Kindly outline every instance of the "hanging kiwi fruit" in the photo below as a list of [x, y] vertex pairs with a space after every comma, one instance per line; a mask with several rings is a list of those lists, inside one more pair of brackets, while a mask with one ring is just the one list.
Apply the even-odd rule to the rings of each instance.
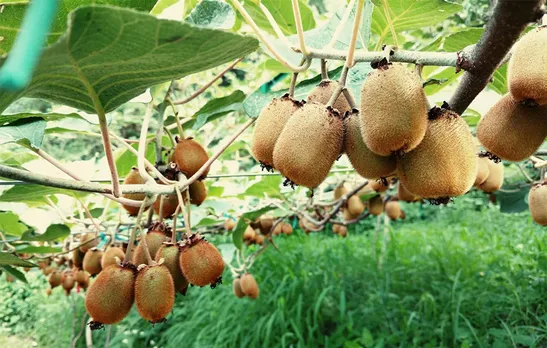
[[[140, 238], [146, 238], [146, 244], [148, 248], [151, 258], [154, 258], [159, 249], [163, 244], [163, 243], [168, 241], [171, 236], [170, 229], [163, 223], [153, 223], [150, 227], [147, 233]], [[132, 263], [135, 265], [148, 264], [145, 252], [145, 248], [143, 243], [139, 243], [134, 252], [132, 256]]]
[[384, 210], [384, 205], [382, 197], [379, 195], [374, 197], [373, 197], [368, 201], [367, 202], [367, 207], [371, 215], [378, 216], [382, 214]]
[[360, 116], [362, 137], [369, 150], [381, 156], [406, 153], [417, 147], [424, 137], [428, 125], [427, 118], [428, 102], [423, 89], [421, 78], [401, 64], [384, 64], [370, 74], [363, 84], [361, 90], [361, 103]]
[[547, 185], [543, 182], [532, 186], [529, 193], [529, 207], [533, 220], [537, 223], [546, 227], [547, 223]]
[[108, 246], [102, 257], [101, 264], [101, 265], [103, 269], [109, 266], [117, 263], [116, 258], [120, 259], [118, 260], [123, 260], [125, 256], [125, 254], [121, 248], [114, 246]]
[[487, 193], [491, 193], [497, 191], [502, 187], [504, 179], [504, 165], [501, 161], [497, 162], [489, 159], [487, 163], [489, 173], [485, 181], [480, 184], [478, 188]]
[[401, 210], [400, 205], [398, 201], [391, 200], [385, 203], [385, 211], [387, 216], [392, 220], [396, 220], [400, 217], [401, 213]]
[[477, 164], [478, 168], [476, 178], [474, 184], [475, 187], [479, 187], [481, 184], [485, 182], [488, 177], [490, 172], [489, 169], [489, 164], [488, 162], [490, 161], [487, 156], [480, 156], [480, 154], [477, 158]]
[[138, 273], [135, 282], [135, 302], [137, 310], [142, 318], [152, 323], [157, 323], [165, 321], [165, 317], [169, 314], [173, 307], [175, 299], [175, 286], [169, 270], [165, 265], [160, 264], [139, 267]]
[[[126, 185], [142, 185], [146, 183], [146, 179], [141, 176], [137, 167], [133, 167], [129, 173], [125, 178], [123, 184]], [[146, 196], [145, 194], [137, 193], [128, 193], [122, 195], [123, 198], [139, 201], [145, 200]], [[123, 208], [127, 211], [130, 216], [136, 216], [141, 208], [137, 206], [131, 206], [122, 204]], [[148, 207], [145, 208], [148, 209]]]
[[171, 243], [167, 244], [164, 243], [157, 252], [155, 256], [155, 261], [159, 263], [162, 258], [164, 260], [162, 265], [165, 265], [169, 271], [173, 280], [174, 284], [175, 291], [184, 295], [185, 295], [188, 287], [189, 283], [184, 276], [180, 268], [179, 262], [180, 254], [180, 250], [179, 246]]
[[[307, 103], [315, 103], [325, 105], [328, 103], [331, 97], [340, 84], [336, 81], [325, 79], [320, 82], [309, 94], [307, 98]], [[341, 93], [334, 103], [333, 108], [337, 110], [340, 115], [344, 115], [348, 112], [353, 111], [348, 101], [345, 96]]]
[[422, 199], [421, 198], [421, 197], [414, 194], [409, 191], [408, 190], [400, 181], [398, 184], [397, 192], [397, 196], [399, 200], [406, 202], [416, 202]]
[[[188, 177], [192, 176], [208, 161], [209, 157], [203, 147], [191, 137], [184, 139], [178, 137], [174, 137], [177, 143], [170, 158], [171, 162], [175, 162], [177, 165], [179, 170]], [[207, 175], [209, 171], [208, 167], [200, 178], [200, 180], [204, 179]]]
[[243, 293], [247, 296], [252, 299], [256, 299], [259, 295], [259, 288], [257, 283], [255, 279], [251, 274], [247, 273], [240, 277], [240, 286]]
[[209, 285], [213, 288], [222, 281], [222, 276], [225, 266], [222, 256], [216, 247], [207, 241], [200, 234], [193, 234], [184, 241], [181, 245], [179, 260], [180, 267], [185, 278], [192, 284], [200, 287]]

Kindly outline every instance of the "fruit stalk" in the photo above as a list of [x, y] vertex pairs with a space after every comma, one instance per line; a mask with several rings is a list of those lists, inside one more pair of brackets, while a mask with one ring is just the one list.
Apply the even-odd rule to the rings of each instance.
[[[124, 259], [124, 263], [130, 262], [132, 259], [132, 249], [135, 242], [137, 229], [140, 228], [140, 223], [142, 215], [146, 206], [151, 205], [155, 201], [156, 197], [152, 196], [148, 196], [145, 200], [143, 200], [137, 216], [135, 222], [135, 226], [131, 233], [129, 240], [126, 254]], [[145, 250], [149, 250], [146, 247]], [[146, 238], [141, 238], [144, 239]]]
[[112, 189], [114, 197], [119, 198], [121, 194], [119, 182], [119, 178], [113, 155], [109, 134], [107, 121], [104, 112], [98, 112], [99, 123], [103, 142], [104, 149], [112, 179]]
[[161, 164], [163, 163], [162, 156], [162, 142], [164, 118], [164, 114], [167, 106], [165, 102], [159, 105], [158, 114], [158, 126], [156, 132], [155, 138], [156, 162], [157, 164]]
[[345, 10], [344, 14], [340, 22], [333, 35], [331, 40], [327, 46], [325, 46], [329, 49], [332, 49], [335, 45], [344, 27], [348, 20], [354, 6], [356, 0], [351, 0], [347, 6]]
[[146, 153], [146, 149], [147, 145], [146, 143], [149, 123], [153, 110], [153, 106], [152, 102], [148, 104], [142, 123], [141, 130], [139, 140], [138, 155], [137, 160], [138, 168], [140, 176], [145, 179], [146, 182], [149, 183], [155, 182], [152, 176], [147, 172], [144, 161]]
[[322, 80], [327, 80], [329, 79], [328, 75], [327, 64], [327, 60], [322, 58], [321, 61], [321, 74]]
[[[308, 50], [305, 43], [304, 31], [302, 21], [299, 4], [299, 0], [292, 0], [292, 5], [295, 22], [298, 38], [300, 49], [304, 56], [308, 56], [309, 54]], [[364, 0], [361, 1], [364, 2]]]

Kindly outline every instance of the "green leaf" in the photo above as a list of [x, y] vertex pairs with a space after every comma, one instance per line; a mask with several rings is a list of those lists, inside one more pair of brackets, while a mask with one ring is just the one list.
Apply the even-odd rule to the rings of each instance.
[[24, 283], [28, 283], [28, 282], [24, 273], [8, 265], [4, 265], [3, 267], [2, 265], [2, 269], [13, 276], [16, 279]]
[[175, 4], [179, 1], [185, 1], [183, 0], [158, 0], [154, 7], [153, 8], [150, 12], [151, 14], [156, 16], [160, 14], [167, 8]]
[[0, 231], [7, 235], [16, 236], [21, 236], [24, 232], [28, 230], [27, 226], [19, 222], [19, 216], [12, 212], [0, 212]]
[[197, 130], [204, 126], [206, 124], [228, 114], [242, 110], [242, 104], [246, 97], [242, 91], [238, 90], [225, 97], [213, 99], [208, 101], [193, 117], [195, 121], [192, 126], [192, 129]]
[[68, 226], [61, 224], [52, 224], [47, 227], [46, 231], [42, 234], [26, 233], [22, 236], [21, 240], [24, 241], [47, 241], [47, 242], [64, 239], [70, 234], [70, 229]]
[[0, 112], [15, 100], [23, 96], [45, 99], [71, 106], [90, 113], [97, 113], [96, 108], [109, 112], [142, 93], [149, 87], [160, 83], [212, 68], [248, 54], [259, 47], [256, 39], [222, 31], [195, 27], [189, 24], [166, 20], [160, 20], [151, 15], [126, 9], [103, 6], [89, 6], [78, 8], [69, 15], [69, 28], [66, 34], [56, 43], [44, 51], [30, 85], [20, 92], [4, 92], [0, 94]]
[[[388, 6], [390, 19], [393, 27], [396, 33], [404, 31], [413, 30], [436, 25], [450, 16], [461, 10], [463, 6], [442, 0], [430, 0], [426, 1], [418, 0], [376, 0], [373, 2], [377, 5], [374, 9], [372, 17], [372, 31], [376, 34], [380, 36], [379, 43], [392, 43], [390, 28], [382, 5], [385, 1]], [[403, 45], [403, 42], [398, 43]]]
[[232, 233], [232, 238], [233, 242], [236, 247], [236, 248], [241, 250], [243, 243], [243, 236], [244, 232], [248, 225], [243, 219], [239, 219]]
[[62, 252], [62, 248], [58, 247], [40, 246], [27, 246], [16, 250], [18, 253], [35, 254], [56, 253]]
[[227, 30], [232, 28], [235, 23], [236, 15], [232, 7], [225, 2], [217, 0], [202, 0], [191, 12], [186, 21], [197, 26], [214, 29], [220, 29]]
[[73, 191], [33, 184], [27, 184], [23, 185], [17, 185], [3, 192], [0, 196], [0, 202], [7, 202], [12, 203], [16, 202], [25, 203], [31, 206], [44, 206], [47, 201], [45, 197], [49, 195], [60, 194], [64, 194], [73, 197], [75, 194], [80, 195], [86, 195], [86, 193], [77, 193]]
[[[132, 167], [137, 167], [137, 157], [132, 153], [124, 148], [120, 150], [120, 154], [117, 151], [116, 166], [119, 176], [123, 178], [130, 172]], [[146, 157], [151, 163], [155, 163], [155, 145], [153, 142], [149, 142], [147, 146]], [[131, 146], [136, 150], [138, 150], [138, 144], [132, 144]]]
[[25, 267], [35, 267], [36, 265], [32, 263], [22, 259], [12, 254], [0, 252], [0, 265], [5, 266], [5, 265], [9, 265]]
[[481, 116], [479, 112], [470, 108], [467, 108], [463, 114], [462, 115], [462, 116], [469, 126], [472, 127], [476, 126], [480, 120]]
[[9, 166], [15, 167], [19, 167], [24, 164], [37, 158], [37, 155], [33, 153], [27, 151], [23, 152], [16, 152], [8, 150], [0, 149], [0, 163]]
[[16, 121], [4, 126], [0, 126], [0, 145], [11, 143], [16, 143], [27, 147], [31, 147], [37, 149], [41, 146], [46, 126], [46, 120], [39, 118], [28, 118]]
[[278, 175], [273, 176], [265, 176], [259, 181], [248, 187], [242, 196], [252, 196], [260, 198], [264, 198], [266, 195], [272, 198], [281, 198], [281, 189], [282, 177]]
[[360, 341], [366, 348], [373, 347], [374, 343], [374, 340], [372, 334], [369, 329], [365, 328], [364, 328], [361, 336]]
[[493, 75], [492, 80], [488, 85], [489, 88], [494, 91], [501, 95], [505, 95], [508, 91], [507, 78], [507, 63], [496, 70]]
[[[289, 35], [296, 34], [296, 28], [291, 1], [269, 0], [261, 0], [261, 2], [271, 13], [285, 35]], [[244, 6], [260, 28], [272, 34], [276, 34], [266, 17], [257, 4], [252, 1], [245, 1]], [[304, 31], [312, 30], [315, 26], [315, 19], [311, 10], [304, 1], [299, 0], [299, 4]]]
[[526, 198], [529, 192], [529, 187], [525, 187], [515, 192], [507, 192], [497, 191], [495, 194], [498, 201], [500, 205], [500, 211], [504, 213], [515, 213], [522, 212], [528, 210], [528, 204]]
[[218, 220], [219, 219], [215, 219], [208, 217], [204, 217], [204, 218], [200, 220], [197, 224], [193, 225], [193, 227], [203, 227], [215, 225], [216, 225], [223, 222]]
[[224, 191], [224, 187], [220, 186], [209, 186], [207, 190], [207, 196], [210, 197], [221, 197]]
[[[88, 5], [93, 3], [99, 5], [111, 5], [121, 7], [126, 7], [148, 12], [153, 7], [157, 0], [61, 0], [59, 3], [57, 13], [51, 30], [47, 38], [47, 43], [51, 44], [58, 40], [67, 27], [67, 17], [69, 12], [83, 5]], [[17, 1], [12, 4], [3, 2], [4, 7], [0, 16], [2, 24], [0, 27], [0, 36], [4, 38], [0, 43], [0, 56], [10, 50], [21, 25], [28, 6], [28, 1]]]
[[26, 119], [42, 119], [49, 122], [52, 121], [58, 121], [69, 118], [70, 119], [75, 119], [84, 120], [88, 123], [98, 124], [98, 120], [94, 117], [89, 119], [82, 116], [76, 113], [67, 114], [51, 113], [46, 114], [34, 113], [18, 113], [20, 114], [2, 115], [0, 117], [0, 126], [8, 125], [16, 121]]
[[245, 220], [252, 221], [256, 220], [259, 217], [270, 211], [277, 209], [275, 206], [266, 206], [259, 209], [252, 211], [247, 212], [243, 214], [242, 213], [241, 219]]

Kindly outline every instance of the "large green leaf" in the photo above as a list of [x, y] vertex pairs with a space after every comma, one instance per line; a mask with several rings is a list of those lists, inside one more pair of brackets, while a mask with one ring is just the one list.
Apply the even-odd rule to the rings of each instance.
[[96, 117], [90, 118], [86, 118], [76, 113], [65, 114], [53, 113], [44, 114], [38, 113], [18, 113], [20, 114], [0, 115], [0, 126], [8, 125], [19, 120], [32, 119], [42, 119], [49, 122], [52, 121], [59, 121], [65, 119], [75, 119], [84, 120], [90, 123], [98, 124]]
[[8, 265], [5, 265], [1, 267], [3, 270], [10, 274], [16, 279], [25, 283], [29, 283], [28, 282], [24, 273]]
[[25, 233], [20, 240], [25, 241], [53, 241], [63, 239], [67, 237], [70, 233], [70, 228], [63, 224], [51, 224], [46, 230], [43, 234]]
[[250, 186], [244, 193], [243, 196], [252, 196], [260, 198], [264, 198], [266, 194], [270, 198], [281, 198], [281, 190], [282, 177], [278, 175], [273, 176], [265, 176], [259, 181]]
[[38, 148], [41, 146], [46, 126], [46, 121], [41, 118], [29, 118], [16, 121], [4, 126], [0, 126], [0, 145], [11, 143], [16, 143], [27, 147]]
[[[157, 0], [60, 0], [56, 17], [49, 35], [46, 41], [50, 44], [54, 42], [60, 37], [67, 27], [67, 17], [69, 12], [83, 5], [95, 4], [112, 5], [120, 7], [127, 7], [142, 11], [149, 11], [155, 4]], [[0, 56], [10, 50], [21, 25], [26, 10], [28, 6], [29, 1], [17, 1], [3, 2], [4, 7], [0, 15], [2, 25], [0, 27], [0, 36], [4, 39], [0, 41]]]
[[507, 78], [507, 63], [496, 70], [493, 75], [492, 80], [488, 85], [489, 88], [494, 91], [501, 95], [505, 95], [508, 91]]
[[159, 19], [151, 15], [125, 9], [103, 6], [79, 7], [69, 15], [69, 28], [66, 34], [55, 44], [45, 50], [30, 85], [21, 92], [4, 92], [0, 94], [0, 111], [4, 110], [11, 102], [23, 96], [47, 99], [93, 113], [102, 109], [106, 112], [110, 111], [144, 92], [148, 87], [197, 72], [209, 69], [243, 56], [257, 49], [259, 43], [256, 39], [222, 31], [202, 28], [179, 22]]
[[5, 265], [9, 265], [27, 267], [35, 267], [36, 265], [32, 263], [25, 260], [23, 260], [16, 256], [12, 254], [0, 252], [0, 265], [5, 266]]
[[228, 96], [214, 99], [208, 101], [193, 117], [195, 121], [192, 126], [193, 130], [198, 130], [207, 123], [217, 119], [228, 114], [242, 110], [242, 104], [246, 96], [242, 91], [238, 90]]
[[47, 201], [45, 196], [56, 194], [63, 194], [71, 196], [78, 195], [86, 195], [86, 193], [78, 192], [50, 187], [34, 184], [26, 184], [24, 185], [17, 185], [3, 192], [0, 196], [0, 202], [7, 202], [11, 203], [16, 202], [24, 203], [28, 205], [40, 207], [45, 205]]
[[18, 247], [17, 252], [21, 253], [30, 254], [39, 254], [54, 253], [58, 253], [62, 251], [62, 248], [58, 247], [40, 246], [35, 246], [32, 245], [20, 248], [19, 249]]
[[230, 29], [234, 26], [236, 18], [236, 14], [231, 6], [225, 2], [218, 0], [202, 0], [191, 12], [189, 16], [186, 19], [187, 22], [201, 27], [216, 29], [221, 29], [225, 30]]
[[37, 158], [35, 154], [27, 151], [23, 152], [16, 152], [9, 149], [4, 149], [0, 148], [0, 163], [8, 166], [17, 167], [21, 167], [21, 165], [33, 160]]
[[[261, 0], [262, 4], [269, 10], [281, 29], [285, 35], [289, 35], [296, 34], [296, 28], [291, 1], [269, 0]], [[246, 1], [244, 6], [260, 28], [274, 35], [275, 33], [266, 17], [261, 10], [253, 1]], [[315, 27], [315, 21], [312, 10], [306, 5], [305, 1], [299, 0], [300, 9], [304, 31], [310, 30]]]
[[28, 230], [28, 227], [24, 224], [19, 222], [19, 216], [12, 212], [0, 212], [0, 230], [6, 235], [17, 236], [21, 236], [24, 232]]

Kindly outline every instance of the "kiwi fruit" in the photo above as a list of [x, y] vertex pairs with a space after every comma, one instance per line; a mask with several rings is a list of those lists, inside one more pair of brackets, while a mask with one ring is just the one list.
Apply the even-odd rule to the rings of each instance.
[[82, 287], [87, 287], [85, 286], [89, 283], [90, 275], [89, 273], [83, 270], [77, 270], [79, 271], [75, 271], [74, 276], [75, 281]]
[[338, 112], [323, 105], [312, 103], [307, 103], [293, 114], [286, 124], [278, 139], [274, 149], [274, 167], [283, 175], [294, 184], [314, 188], [321, 184], [328, 175], [333, 164], [339, 155], [341, 150], [343, 135], [342, 121]]
[[41, 260], [37, 262], [38, 267], [42, 270], [46, 268], [46, 267], [50, 265], [50, 260], [48, 259], [43, 259], [45, 260]]
[[236, 227], [237, 223], [232, 219], [230, 218], [225, 221], [224, 227], [227, 231], [231, 231]]
[[243, 239], [246, 241], [254, 241], [256, 237], [256, 232], [251, 226], [247, 226], [246, 230], [244, 232]]
[[388, 156], [394, 153], [399, 154], [409, 152], [418, 146], [424, 137], [427, 127], [427, 116], [428, 102], [423, 89], [420, 77], [401, 64], [390, 64], [381, 66], [369, 75], [362, 85], [361, 92], [361, 105], [360, 116], [362, 137], [367, 147], [373, 152], [381, 156]]
[[199, 206], [204, 202], [207, 196], [207, 190], [205, 184], [201, 181], [195, 181], [195, 182], [190, 185], [189, 185], [190, 203], [194, 205]]
[[343, 225], [337, 224], [333, 224], [332, 228], [333, 232], [333, 233], [338, 234], [341, 226]]
[[47, 276], [48, 275], [50, 275], [56, 268], [53, 266], [48, 266], [42, 270], [42, 273]]
[[532, 186], [529, 193], [529, 207], [533, 220], [537, 223], [544, 226], [547, 225], [547, 187], [544, 183], [540, 183]]
[[395, 156], [380, 156], [370, 150], [364, 142], [360, 128], [359, 113], [355, 110], [351, 115], [344, 120], [344, 126], [345, 130], [344, 137], [343, 151], [347, 156], [351, 164], [358, 174], [366, 178], [377, 178], [389, 176], [395, 172], [396, 168], [396, 161]]
[[370, 188], [375, 191], [375, 192], [380, 193], [387, 191], [389, 188], [389, 180], [385, 179], [380, 179], [378, 180], [371, 180], [369, 183]]
[[263, 235], [259, 234], [258, 233], [255, 239], [255, 243], [259, 245], [262, 245], [264, 243], [265, 239]]
[[61, 284], [67, 296], [69, 295], [75, 284], [75, 280], [72, 272], [66, 272], [62, 274]]
[[252, 299], [256, 299], [259, 295], [259, 288], [257, 283], [255, 279], [251, 274], [247, 273], [240, 277], [240, 283], [241, 289], [245, 295]]
[[415, 195], [409, 191], [408, 190], [400, 181], [398, 184], [398, 188], [397, 195], [399, 200], [406, 202], [415, 202], [420, 200], [421, 199], [419, 196]]
[[[259, 228], [262, 234], [269, 234], [273, 225], [274, 221], [272, 217], [267, 215], [264, 215], [260, 217], [259, 221], [260, 225]], [[280, 224], [276, 225], [279, 226]]]
[[489, 166], [488, 162], [490, 162], [490, 161], [487, 157], [483, 157], [479, 156], [477, 159], [477, 167], [478, 167], [476, 176], [474, 184], [475, 187], [479, 187], [482, 183], [484, 183], [489, 175]]
[[385, 211], [387, 216], [392, 220], [396, 220], [400, 217], [401, 211], [400, 205], [399, 202], [395, 201], [388, 201], [385, 205]]
[[487, 178], [478, 188], [485, 192], [490, 193], [494, 192], [498, 190], [502, 187], [504, 179], [504, 167], [502, 162], [496, 163], [492, 160], [488, 160], [487, 164], [489, 169], [489, 174]]
[[442, 108], [434, 107], [429, 114], [429, 122], [426, 134], [418, 147], [398, 159], [398, 175], [401, 183], [411, 192], [424, 198], [434, 199], [441, 203], [446, 202], [447, 198], [465, 194], [471, 187], [475, 180], [477, 169], [477, 164], [474, 141], [468, 126], [463, 118], [446, 107]]
[[[159, 224], [152, 225], [146, 235], [140, 238], [146, 238], [146, 244], [148, 248], [151, 258], [154, 258], [162, 244], [168, 241], [168, 237], [171, 237], [166, 234], [167, 229], [165, 225], [158, 223]], [[141, 242], [136, 248], [133, 254], [132, 263], [135, 265], [148, 264], [143, 243]]]
[[[175, 214], [176, 210], [179, 205], [179, 202], [177, 194], [169, 194], [167, 195], [163, 195], [163, 201], [162, 218], [167, 218], [171, 217]], [[159, 216], [160, 212], [160, 208], [161, 196], [158, 196], [156, 200], [153, 205], [154, 212]]]
[[49, 285], [50, 283], [51, 288], [54, 288], [60, 285], [61, 285], [61, 281], [62, 275], [61, 271], [55, 270], [57, 271], [52, 272], [49, 277], [48, 279]]
[[91, 276], [95, 275], [101, 272], [102, 268], [102, 263], [103, 251], [102, 251], [95, 248], [88, 251], [85, 256], [83, 262], [83, 269], [88, 272]]
[[166, 266], [170, 273], [174, 284], [175, 291], [180, 293], [185, 294], [189, 284], [182, 272], [179, 265], [180, 251], [178, 246], [173, 244], [165, 244], [160, 247], [155, 256], [155, 261], [159, 263], [161, 259], [164, 259], [163, 264]]
[[52, 292], [52, 288], [47, 288], [46, 290], [46, 294], [47, 296], [51, 296]]
[[350, 221], [355, 219], [359, 216], [357, 215], [353, 215], [348, 208], [342, 208], [342, 210], [343, 216], [345, 221]]
[[346, 226], [344, 225], [340, 225], [339, 229], [338, 230], [338, 235], [344, 238], [347, 236], [348, 230]]
[[547, 47], [547, 27], [543, 26], [530, 31], [517, 42], [512, 49], [512, 54], [507, 71], [508, 84], [509, 90], [514, 99], [520, 102], [532, 102], [539, 105], [547, 105], [547, 52], [544, 47]]
[[121, 261], [125, 258], [125, 254], [121, 248], [113, 246], [109, 246], [104, 253], [101, 261], [101, 265], [103, 269], [110, 265], [115, 264], [116, 264], [116, 256]]
[[284, 223], [278, 223], [275, 227], [273, 233], [275, 235], [281, 235], [279, 234], [283, 233], [283, 227]]
[[[177, 143], [171, 156], [171, 161], [177, 163], [178, 169], [188, 177], [192, 176], [208, 161], [209, 157], [203, 147], [191, 137], [184, 139], [176, 138]], [[205, 178], [209, 171], [209, 167], [200, 178]]]
[[6, 281], [9, 283], [13, 283], [15, 280], [14, 276], [10, 275], [12, 274], [6, 273]]
[[[146, 183], [146, 180], [141, 176], [137, 167], [132, 167], [131, 171], [128, 174], [125, 178], [123, 183], [126, 185], [142, 185]], [[124, 198], [138, 201], [142, 201], [146, 198], [146, 194], [136, 193], [127, 193], [122, 195]], [[141, 208], [122, 204], [123, 208], [127, 211], [130, 216], [136, 216]]]
[[288, 223], [283, 223], [282, 226], [282, 231], [285, 235], [289, 235], [292, 234], [293, 230], [292, 225]]
[[403, 220], [406, 219], [406, 215], [404, 211], [401, 209], [400, 212], [399, 219]]
[[254, 158], [267, 168], [273, 168], [273, 153], [276, 142], [284, 127], [287, 121], [295, 111], [299, 109], [303, 104], [293, 99], [287, 94], [280, 98], [274, 98], [261, 112], [255, 124], [252, 141], [251, 150]]
[[99, 244], [99, 240], [98, 236], [94, 233], [87, 233], [83, 234], [80, 240], [80, 245], [81, 245], [79, 249], [82, 253], [86, 253], [89, 250], [95, 247]]
[[543, 142], [547, 134], [547, 106], [541, 107], [529, 107], [518, 103], [509, 93], [498, 101], [481, 119], [477, 127], [477, 136], [481, 144], [491, 153], [502, 159], [512, 161], [521, 161], [533, 155]]
[[78, 268], [82, 268], [83, 263], [83, 259], [85, 255], [84, 251], [83, 253], [79, 248], [72, 251], [72, 260], [74, 267]]
[[382, 214], [384, 210], [384, 204], [381, 196], [375, 196], [368, 201], [367, 207], [371, 215], [378, 216]]
[[358, 216], [362, 214], [365, 209], [365, 206], [358, 195], [353, 195], [348, 199], [347, 204], [347, 209], [350, 213], [350, 214], [354, 216]]
[[[337, 81], [327, 80], [322, 80], [309, 94], [307, 98], [307, 103], [315, 103], [325, 105], [328, 103], [336, 89], [338, 88], [339, 84]], [[341, 93], [334, 103], [333, 108], [337, 110], [341, 115], [345, 115], [346, 113], [352, 111], [351, 107], [345, 96]]]
[[163, 322], [173, 307], [175, 299], [175, 286], [169, 270], [165, 265], [161, 264], [150, 266], [146, 266], [139, 269], [135, 282], [135, 302], [137, 310], [142, 318], [152, 323]]
[[216, 247], [198, 234], [193, 234], [182, 245], [179, 259], [180, 267], [186, 279], [192, 284], [196, 286], [202, 286], [211, 285], [213, 288], [217, 283], [221, 282], [221, 277], [224, 270], [225, 266], [222, 256]]
[[233, 291], [235, 296], [239, 298], [241, 298], [245, 297], [245, 293], [243, 291], [241, 287], [240, 278], [235, 278], [233, 281]]
[[115, 324], [119, 322], [127, 316], [134, 302], [136, 270], [135, 266], [129, 264], [112, 265], [99, 274], [88, 290], [85, 300], [85, 305], [87, 312], [93, 320], [93, 327], [100, 327], [101, 324]]
[[334, 199], [337, 200], [338, 200], [348, 192], [348, 191], [344, 184], [341, 184], [335, 188], [334, 193]]

